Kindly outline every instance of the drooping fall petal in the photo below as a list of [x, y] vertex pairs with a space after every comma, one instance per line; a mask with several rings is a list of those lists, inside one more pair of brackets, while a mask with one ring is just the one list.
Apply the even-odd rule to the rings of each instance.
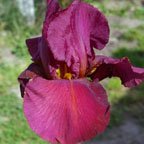
[[79, 1], [80, 0], [74, 0], [74, 1], [68, 8], [61, 11], [55, 14], [55, 15], [47, 27], [47, 23], [44, 23], [44, 28], [43, 30], [44, 36], [53, 54], [55, 59], [59, 61], [65, 61], [68, 67], [71, 67], [74, 72], [79, 76], [84, 76], [85, 73], [90, 59], [94, 58], [94, 52], [92, 47], [96, 47], [97, 49], [101, 49], [105, 46], [108, 41], [109, 35], [109, 30], [108, 23], [106, 19], [100, 11], [92, 6], [89, 5]]
[[24, 96], [24, 93], [26, 85], [29, 81], [30, 80], [34, 78], [35, 77], [40, 76], [45, 77], [44, 71], [42, 67], [36, 64], [32, 63], [33, 64], [29, 65], [29, 67], [19, 75], [18, 80], [20, 84], [20, 88], [22, 97]]
[[96, 71], [91, 75], [92, 79], [97, 79], [101, 80], [107, 77], [113, 77], [111, 76], [119, 77], [121, 79], [122, 83], [123, 84], [127, 87], [131, 87], [135, 86], [139, 84], [143, 81], [144, 81], [144, 68], [139, 68], [132, 66], [132, 65], [129, 60], [129, 59], [125, 57], [121, 59], [116, 59], [108, 57], [102, 56], [97, 56], [93, 64], [96, 68]]
[[109, 115], [110, 117], [109, 106], [105, 91], [100, 84], [94, 82], [92, 83], [85, 79], [73, 80], [47, 80], [40, 77], [37, 77], [30, 81], [27, 85], [25, 89], [24, 102], [24, 112], [29, 124], [33, 131], [34, 131], [40, 136], [47, 141], [49, 141], [53, 144], [59, 143], [64, 144], [77, 144], [77, 142], [84, 141], [89, 139], [93, 137], [97, 134], [103, 132], [107, 126], [109, 122]]

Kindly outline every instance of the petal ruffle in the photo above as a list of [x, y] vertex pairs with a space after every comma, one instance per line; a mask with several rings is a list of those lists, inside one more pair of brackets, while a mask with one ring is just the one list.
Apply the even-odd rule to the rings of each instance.
[[129, 59], [125, 57], [121, 59], [116, 59], [108, 57], [102, 56], [97, 56], [94, 63], [93, 64], [95, 68], [96, 66], [96, 71], [91, 75], [92, 79], [96, 79], [101, 80], [107, 77], [110, 77], [115, 76], [120, 78], [122, 82], [123, 85], [127, 87], [131, 87], [135, 86], [139, 84], [143, 81], [144, 81], [144, 68], [139, 68], [132, 66], [132, 65], [129, 60]]
[[108, 42], [109, 40], [109, 35], [110, 31], [107, 19], [106, 18], [99, 10], [91, 5], [85, 3], [81, 3], [81, 7], [80, 8], [84, 10], [84, 12], [85, 10], [88, 16], [87, 19], [88, 20], [90, 25], [89, 24], [90, 36], [90, 40], [91, 46], [96, 48], [97, 49], [103, 49]]
[[106, 19], [100, 11], [93, 7], [87, 4], [83, 3], [78, 0], [74, 0], [74, 1], [68, 8], [57, 13], [55, 15], [51, 22], [50, 22], [48, 26], [47, 27], [47, 23], [44, 24], [44, 28], [43, 31], [45, 38], [48, 43], [53, 54], [55, 59], [59, 61], [64, 61], [66, 62], [68, 67], [71, 67], [74, 72], [80, 76], [84, 76], [85, 73], [88, 65], [89, 59], [95, 58], [94, 57], [94, 52], [92, 48], [93, 46], [99, 49], [102, 49], [108, 41], [109, 35], [109, 30], [108, 23]]
[[40, 77], [36, 77], [31, 81], [27, 84], [25, 91], [24, 102], [24, 112], [29, 124], [33, 131], [34, 131], [45, 140], [49, 141], [53, 144], [59, 143], [64, 144], [75, 144], [78, 142], [87, 140], [93, 137], [97, 134], [103, 132], [109, 122], [109, 118], [110, 114], [109, 109], [109, 105], [107, 100], [107, 96], [104, 90], [100, 84], [92, 82], [87, 81], [86, 79], [72, 80], [71, 81], [67, 80], [46, 80]]

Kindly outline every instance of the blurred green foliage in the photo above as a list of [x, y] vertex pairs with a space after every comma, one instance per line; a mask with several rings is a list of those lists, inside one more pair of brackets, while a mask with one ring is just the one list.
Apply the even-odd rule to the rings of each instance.
[[119, 38], [122, 39], [129, 41], [137, 41], [138, 47], [140, 49], [144, 49], [144, 33], [143, 35], [142, 30], [144, 30], [144, 25], [141, 25], [135, 28], [128, 29], [126, 33], [125, 33]]
[[27, 49], [24, 47], [26, 47], [25, 42], [26, 39], [39, 34], [41, 33], [42, 22], [44, 18], [44, 14], [45, 8], [44, 1], [41, 1], [35, 0], [35, 4], [36, 10], [35, 8], [36, 18], [35, 25], [30, 26], [26, 23], [26, 19], [21, 13], [18, 7], [17, 0], [10, 1], [8, 0], [1, 0], [0, 5], [1, 10], [0, 11], [0, 19], [1, 23], [0, 24], [1, 29], [7, 33], [7, 35], [6, 40], [9, 46], [10, 44], [13, 48], [13, 53], [20, 57], [23, 56], [27, 55]]
[[116, 57], [122, 57], [127, 56], [135, 66], [144, 67], [144, 33], [142, 33], [142, 30], [144, 30], [144, 25], [140, 25], [142, 26], [139, 26], [135, 28], [128, 29], [127, 32], [123, 33], [119, 38], [119, 39], [124, 41], [133, 42], [135, 41], [137, 45], [135, 46], [137, 47], [132, 48], [131, 51], [125, 46], [121, 47], [116, 51], [112, 54]]
[[134, 16], [135, 18], [144, 19], [144, 7], [138, 7], [134, 12]]
[[0, 19], [1, 23], [5, 24], [4, 25], [4, 29], [12, 32], [16, 31], [17, 33], [20, 30], [21, 26], [25, 25], [24, 24], [24, 20], [25, 20], [24, 18], [19, 11], [18, 7], [17, 6], [16, 0], [11, 1], [7, 0], [1, 0], [0, 5], [1, 10], [0, 11]]
[[13, 144], [11, 143], [18, 144], [36, 144], [34, 143], [43, 144], [47, 144], [42, 140], [33, 133], [28, 126], [25, 119], [23, 115], [22, 108], [22, 102], [20, 99], [16, 98], [14, 94], [6, 95], [5, 93], [0, 99], [0, 136], [0, 143], [3, 144]]

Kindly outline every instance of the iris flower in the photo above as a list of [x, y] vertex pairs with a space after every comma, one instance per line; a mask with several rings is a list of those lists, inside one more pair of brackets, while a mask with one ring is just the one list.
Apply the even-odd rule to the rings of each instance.
[[124, 86], [131, 87], [138, 85], [144, 80], [144, 69], [132, 66], [128, 58], [125, 57], [120, 59], [116, 59], [99, 55], [95, 55], [94, 48], [98, 50], [103, 49], [108, 42], [109, 38], [109, 29], [108, 22], [104, 15], [96, 8], [79, 0], [74, 0], [67, 8], [63, 9], [60, 6], [57, 0], [47, 0], [47, 9], [42, 32], [42, 36], [25, 40], [33, 62], [25, 71], [20, 74], [19, 78], [21, 93], [24, 100], [24, 113], [29, 124], [32, 130], [41, 137], [41, 138], [54, 144], [60, 143], [61, 144], [76, 144], [80, 142], [88, 140], [103, 132], [109, 124], [110, 116], [110, 104], [109, 104], [106, 92], [99, 82], [105, 78], [115, 76], [120, 78]]

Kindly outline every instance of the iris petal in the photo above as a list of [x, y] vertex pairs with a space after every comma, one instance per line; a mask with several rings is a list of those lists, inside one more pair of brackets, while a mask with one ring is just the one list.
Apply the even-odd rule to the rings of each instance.
[[35, 62], [39, 62], [40, 60], [39, 50], [40, 50], [39, 44], [41, 40], [41, 37], [34, 37], [36, 38], [31, 38], [26, 40], [26, 44], [28, 48], [28, 50], [31, 56], [32, 56], [32, 60]]
[[89, 63], [90, 59], [94, 58], [94, 52], [92, 48], [93, 46], [99, 49], [101, 49], [105, 46], [108, 41], [109, 35], [109, 30], [108, 23], [106, 19], [100, 11], [92, 6], [89, 5], [81, 2], [77, 0], [75, 0], [68, 8], [59, 12], [57, 12], [47, 27], [45, 22], [43, 31], [45, 34], [45, 38], [48, 43], [53, 54], [55, 59], [59, 61], [64, 61], [66, 62], [68, 67], [71, 67], [74, 72], [81, 77], [84, 76]]
[[29, 81], [30, 80], [37, 76], [40, 76], [45, 77], [44, 71], [42, 67], [36, 64], [32, 63], [28, 68], [19, 75], [18, 80], [20, 84], [20, 89], [22, 97], [24, 96], [25, 89], [26, 85]]
[[107, 77], [110, 77], [115, 76], [120, 78], [123, 84], [127, 87], [131, 87], [135, 86], [139, 84], [143, 81], [144, 81], [144, 68], [139, 68], [132, 66], [128, 58], [125, 57], [121, 59], [116, 59], [108, 57], [102, 56], [97, 56], [95, 62], [96, 71], [91, 75], [92, 79], [97, 79], [101, 80]]
[[91, 5], [85, 3], [81, 3], [81, 4], [80, 8], [84, 10], [87, 14], [88, 15], [87, 20], [88, 22], [89, 20], [89, 26], [90, 36], [90, 40], [91, 46], [96, 48], [97, 49], [103, 49], [108, 42], [109, 40], [109, 34], [110, 32], [108, 22], [105, 16], [96, 8]]
[[54, 144], [58, 142], [62, 144], [75, 144], [78, 142], [87, 140], [93, 137], [97, 134], [103, 132], [109, 122], [109, 118], [110, 114], [109, 109], [109, 105], [107, 100], [107, 96], [104, 90], [100, 84], [96, 83], [91, 83], [85, 79], [73, 80], [46, 80], [40, 77], [36, 77], [31, 81], [27, 84], [25, 91], [24, 102], [24, 112], [29, 124], [33, 131], [34, 131], [45, 140], [49, 141]]
[[47, 0], [47, 8], [46, 15], [43, 27], [43, 34], [44, 36], [48, 34], [45, 33], [48, 33], [44, 30], [48, 28], [49, 24], [53, 18], [54, 14], [60, 10], [60, 6], [58, 2], [58, 0]]

